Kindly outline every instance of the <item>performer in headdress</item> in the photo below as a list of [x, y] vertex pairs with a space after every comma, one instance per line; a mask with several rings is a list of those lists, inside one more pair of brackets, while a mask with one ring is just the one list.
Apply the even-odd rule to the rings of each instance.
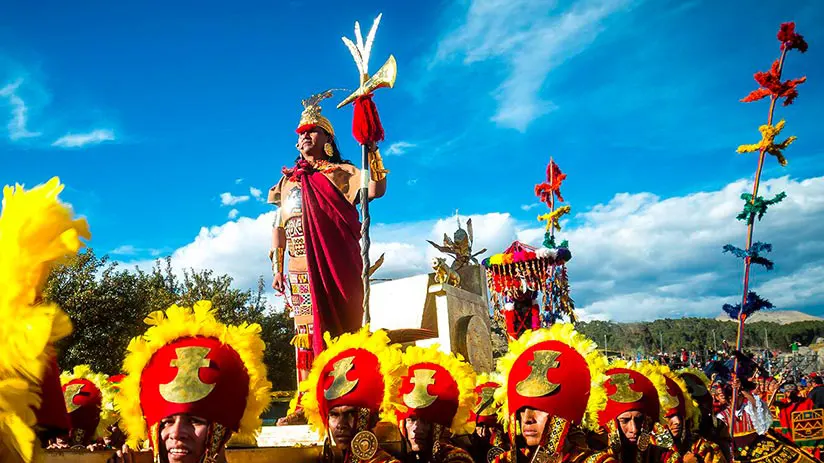
[[554, 324], [551, 328], [525, 332], [518, 340], [510, 342], [507, 354], [499, 360], [497, 368], [503, 384], [495, 393], [497, 399], [502, 405], [498, 415], [508, 431], [512, 447], [509, 451], [498, 450], [490, 455], [490, 461], [511, 463], [536, 461], [559, 463], [614, 463], [614, 459], [606, 453], [592, 451], [586, 447], [580, 426], [596, 429], [598, 412], [605, 404], [604, 379], [605, 359], [597, 350], [595, 343], [575, 331], [571, 324]]
[[476, 396], [475, 405], [470, 414], [469, 421], [475, 424], [475, 431], [470, 435], [471, 445], [470, 453], [475, 461], [485, 461], [490, 450], [495, 447], [505, 450], [510, 449], [506, 434], [497, 418], [499, 409], [501, 405], [494, 397], [495, 391], [501, 387], [501, 381], [496, 374], [481, 373], [477, 376], [475, 392]]
[[659, 372], [664, 376], [668, 397], [661, 404], [667, 422], [667, 426], [673, 438], [673, 443], [668, 455], [667, 460], [676, 452], [682, 456], [684, 463], [726, 463], [725, 457], [718, 445], [701, 437], [698, 433], [701, 417], [698, 405], [689, 394], [687, 385], [683, 379], [670, 370], [667, 366], [659, 365]]
[[[70, 372], [64, 372], [61, 376], [62, 389], [71, 424], [71, 429], [69, 435], [69, 442], [71, 446], [87, 447], [98, 438], [102, 438], [107, 432], [108, 427], [114, 423], [117, 418], [111, 405], [114, 399], [114, 392], [107, 376], [102, 374], [93, 372], [88, 365], [78, 365]], [[104, 402], [110, 406], [103, 407]]]
[[733, 377], [732, 384], [724, 384], [716, 389], [716, 398], [720, 405], [720, 410], [717, 415], [728, 427], [731, 422], [731, 407], [733, 390], [739, 390], [736, 413], [734, 435], [753, 432], [764, 435], [771, 426], [773, 419], [766, 402], [759, 396], [752, 394], [755, 384], [747, 380], [740, 381], [737, 377]]
[[438, 345], [425, 348], [414, 346], [408, 347], [403, 356], [403, 363], [406, 370], [396, 391], [398, 401], [403, 403], [406, 409], [396, 414], [400, 431], [405, 462], [440, 462], [473, 463], [472, 457], [468, 452], [452, 444], [449, 439], [454, 435], [465, 435], [472, 431], [475, 425], [467, 419], [475, 402], [475, 372], [469, 364], [451, 354], [441, 352]]
[[671, 450], [672, 443], [663, 435], [653, 441], [652, 432], [659, 432], [662, 420], [661, 401], [666, 404], [665, 408], [669, 409], [672, 405], [668, 398], [665, 380], [649, 362], [629, 363], [619, 360], [611, 363], [606, 372], [608, 378], [604, 385], [607, 390], [607, 406], [599, 415], [599, 422], [603, 430], [602, 439], [592, 441], [595, 446], [605, 446], [606, 450], [620, 463], [671, 463], [680, 461], [680, 454]]
[[700, 416], [697, 434], [708, 441], [718, 445], [724, 456], [727, 461], [731, 461], [730, 451], [731, 447], [729, 431], [724, 422], [717, 418], [716, 414], [713, 407], [713, 399], [710, 389], [710, 381], [704, 373], [700, 370], [690, 368], [681, 370], [678, 373], [680, 377], [685, 383], [688, 389], [689, 394], [697, 403]]
[[40, 457], [41, 442], [69, 429], [69, 420], [61, 390], [54, 344], [72, 332], [69, 316], [57, 305], [43, 300], [43, 290], [50, 270], [79, 250], [90, 236], [85, 219], [75, 219], [72, 210], [56, 198], [64, 187], [56, 177], [45, 184], [26, 191], [20, 186], [4, 187], [0, 218], [0, 323], [0, 462], [30, 462]]
[[333, 339], [326, 333], [325, 340], [327, 348], [316, 358], [309, 377], [300, 384], [298, 398], [291, 404], [291, 409], [302, 406], [310, 427], [325, 437], [323, 462], [341, 461], [336, 458], [337, 453], [343, 453], [342, 461], [346, 463], [400, 463], [380, 447], [373, 431], [379, 420], [394, 421], [396, 412], [403, 407], [394, 391], [398, 390], [403, 371], [400, 348], [396, 345], [390, 346], [387, 334], [383, 330], [370, 334], [367, 326], [354, 333], [347, 333]]
[[199, 301], [191, 308], [174, 305], [165, 310], [151, 313], [144, 321], [150, 326], [145, 333], [130, 342], [124, 364], [127, 376], [122, 381], [118, 404], [130, 449], [138, 448], [141, 442], [148, 441], [156, 461], [177, 461], [210, 463], [225, 461], [225, 446], [230, 438], [239, 443], [253, 444], [262, 425], [260, 416], [270, 404], [271, 384], [266, 378], [266, 367], [263, 362], [264, 344], [260, 336], [261, 328], [258, 324], [225, 325], [216, 320], [210, 301]]
[[[296, 329], [293, 343], [297, 350], [298, 380], [306, 379], [315, 356], [323, 350], [323, 333], [328, 332], [334, 337], [357, 330], [362, 326], [363, 302], [362, 263], [360, 253], [361, 226], [357, 209], [361, 181], [361, 169], [342, 159], [332, 123], [321, 114], [320, 100], [331, 96], [331, 90], [303, 100], [304, 109], [297, 128], [299, 155], [293, 168], [283, 170], [283, 176], [268, 192], [268, 202], [278, 207], [273, 229], [273, 240], [269, 258], [273, 261], [274, 289], [281, 292], [289, 285]], [[386, 190], [386, 173], [378, 149], [373, 145], [370, 156], [369, 199], [382, 197]], [[289, 255], [288, 276], [284, 274], [284, 260], [287, 246]]]

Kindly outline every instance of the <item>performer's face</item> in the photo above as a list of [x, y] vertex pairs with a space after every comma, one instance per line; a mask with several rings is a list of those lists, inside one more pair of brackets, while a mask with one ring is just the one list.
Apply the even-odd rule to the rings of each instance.
[[186, 463], [190, 462], [195, 463], [201, 460], [206, 450], [206, 439], [209, 425], [207, 419], [185, 414], [177, 414], [164, 418], [160, 423], [160, 439], [162, 447], [160, 453], [166, 455], [166, 459], [171, 463]]
[[638, 438], [642, 430], [644, 419], [644, 415], [639, 411], [634, 410], [625, 412], [618, 416], [616, 420], [618, 423], [622, 437], [630, 444], [637, 445]]
[[324, 144], [328, 142], [329, 138], [321, 128], [317, 127], [312, 127], [314, 128], [305, 131], [298, 135], [298, 140], [297, 144], [300, 152], [303, 157], [310, 156], [317, 158], [323, 158], [327, 157], [323, 149]]
[[539, 445], [543, 433], [549, 418], [549, 413], [543, 411], [530, 408], [525, 408], [520, 413], [520, 417], [522, 433], [526, 443], [526, 445], [531, 447]]
[[348, 450], [356, 428], [356, 423], [358, 412], [358, 408], [351, 406], [338, 406], [330, 409], [328, 419], [328, 426], [337, 447], [344, 451]]
[[674, 415], [668, 418], [668, 426], [671, 433], [676, 438], [680, 437], [681, 433], [683, 429], [683, 417], [676, 415]]
[[433, 444], [432, 440], [432, 425], [427, 421], [414, 416], [406, 419], [404, 423], [406, 429], [407, 439], [413, 452], [419, 452], [423, 449], [426, 450], [431, 449]]

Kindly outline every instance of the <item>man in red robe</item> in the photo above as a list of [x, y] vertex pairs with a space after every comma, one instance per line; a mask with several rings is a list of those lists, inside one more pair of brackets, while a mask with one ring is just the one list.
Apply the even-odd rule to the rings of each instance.
[[[329, 332], [332, 337], [358, 330], [362, 325], [363, 309], [362, 263], [360, 252], [361, 225], [356, 205], [360, 200], [361, 185], [368, 186], [369, 199], [382, 197], [386, 190], [386, 173], [378, 150], [374, 145], [370, 151], [370, 180], [363, 182], [361, 169], [342, 159], [331, 122], [321, 114], [320, 101], [332, 95], [328, 91], [303, 101], [304, 108], [297, 130], [299, 155], [293, 168], [283, 170], [283, 177], [269, 190], [268, 202], [278, 207], [273, 227], [272, 247], [269, 254], [273, 264], [273, 288], [283, 294], [288, 284], [291, 296], [289, 303], [294, 314], [296, 333], [292, 343], [296, 349], [298, 381], [308, 376], [313, 360], [324, 349], [323, 332]], [[289, 249], [288, 276], [284, 273], [285, 253]]]

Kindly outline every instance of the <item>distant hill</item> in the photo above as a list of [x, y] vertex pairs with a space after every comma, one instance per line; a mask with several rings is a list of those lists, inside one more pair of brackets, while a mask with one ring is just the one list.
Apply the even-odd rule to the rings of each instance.
[[[806, 321], [822, 321], [824, 318], [811, 315], [798, 311], [785, 310], [781, 311], [762, 310], [747, 319], [747, 323], [754, 322], [769, 322], [784, 325], [797, 322]], [[716, 320], [723, 321], [729, 321], [734, 322], [725, 313], [716, 317]]]

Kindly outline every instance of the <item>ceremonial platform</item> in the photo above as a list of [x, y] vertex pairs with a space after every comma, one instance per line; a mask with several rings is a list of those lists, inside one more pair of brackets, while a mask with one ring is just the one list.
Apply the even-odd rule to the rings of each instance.
[[485, 279], [482, 267], [470, 264], [458, 271], [461, 277], [461, 287], [437, 283], [434, 274], [420, 275], [374, 284], [371, 289], [370, 307], [371, 315], [371, 325], [372, 329], [401, 330], [424, 330], [431, 333], [427, 338], [413, 341], [423, 348], [437, 343], [442, 351], [458, 353], [464, 356], [479, 373], [493, 370], [489, 307]]

